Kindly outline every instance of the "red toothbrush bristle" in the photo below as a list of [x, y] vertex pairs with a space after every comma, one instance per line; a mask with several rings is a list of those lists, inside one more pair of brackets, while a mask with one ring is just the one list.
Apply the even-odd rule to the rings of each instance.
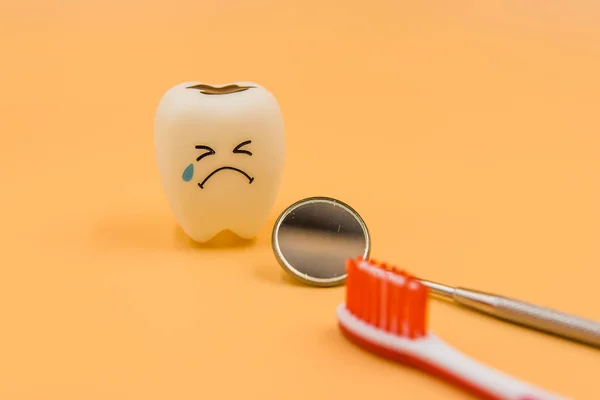
[[365, 307], [363, 311], [364, 313], [363, 319], [370, 324], [372, 324], [373, 313], [374, 303], [374, 297], [375, 297], [374, 293], [375, 285], [374, 286], [375, 280], [368, 272], [365, 276], [365, 292], [364, 303]]
[[396, 334], [401, 333], [401, 328], [402, 304], [401, 300], [402, 296], [402, 288], [394, 283], [389, 281], [389, 296], [386, 300], [386, 305], [389, 310], [389, 320], [388, 327], [387, 331]]
[[418, 299], [417, 304], [417, 308], [419, 309], [418, 318], [415, 326], [417, 330], [416, 333], [417, 336], [424, 336], [426, 333], [426, 324], [428, 312], [428, 291], [427, 287], [417, 280], [415, 280], [418, 286], [418, 290], [417, 297]]
[[427, 289], [420, 281], [404, 271], [393, 266], [375, 261], [371, 259], [367, 261], [359, 258], [347, 261], [346, 308], [355, 316], [366, 323], [390, 333], [415, 339], [427, 334], [427, 306], [428, 302]]
[[387, 330], [389, 325], [389, 308], [387, 304], [387, 299], [389, 287], [387, 280], [381, 278], [379, 288], [380, 315], [377, 326], [378, 328], [383, 330]]
[[402, 277], [402, 282], [397, 284], [400, 288], [399, 292], [398, 303], [398, 314], [397, 319], [398, 331], [397, 333], [402, 335], [406, 334], [407, 325], [410, 321], [408, 320], [409, 314], [409, 307], [410, 303], [409, 294], [407, 288], [407, 282], [408, 276], [403, 272], [396, 272], [396, 276]]
[[356, 284], [356, 299], [355, 306], [356, 314], [359, 318], [363, 319], [365, 315], [365, 308], [367, 304], [365, 298], [367, 294], [366, 285], [366, 273], [357, 266], [356, 271], [356, 278], [355, 276]]
[[406, 306], [408, 323], [406, 324], [407, 328], [406, 334], [411, 338], [415, 338], [421, 335], [421, 322], [423, 310], [422, 308], [420, 290], [422, 285], [417, 280], [410, 278], [407, 282], [406, 289], [407, 287], [407, 302]]
[[369, 306], [368, 315], [369, 317], [367, 321], [369, 323], [372, 325], [377, 326], [379, 317], [379, 303], [381, 302], [380, 287], [380, 281], [377, 277], [370, 275], [368, 282], [369, 298], [368, 302]]
[[346, 297], [346, 306], [349, 310], [353, 310], [353, 304], [354, 298], [353, 296], [354, 292], [352, 289], [353, 280], [354, 276], [354, 261], [351, 259], [347, 259], [346, 264], [346, 289], [345, 293]]

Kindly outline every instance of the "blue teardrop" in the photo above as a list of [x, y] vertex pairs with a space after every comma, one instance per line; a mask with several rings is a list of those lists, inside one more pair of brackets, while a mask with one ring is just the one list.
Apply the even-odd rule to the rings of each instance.
[[182, 175], [182, 179], [186, 182], [188, 182], [192, 179], [194, 172], [194, 166], [193, 164], [189, 164], [184, 171]]

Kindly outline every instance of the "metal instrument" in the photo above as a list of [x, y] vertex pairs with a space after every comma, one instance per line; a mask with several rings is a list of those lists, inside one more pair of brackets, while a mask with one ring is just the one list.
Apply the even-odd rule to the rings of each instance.
[[432, 294], [454, 302], [466, 307], [506, 321], [596, 347], [600, 347], [600, 324], [596, 322], [576, 316], [503, 296], [459, 287], [452, 287], [426, 280], [421, 279], [422, 283], [427, 286]]

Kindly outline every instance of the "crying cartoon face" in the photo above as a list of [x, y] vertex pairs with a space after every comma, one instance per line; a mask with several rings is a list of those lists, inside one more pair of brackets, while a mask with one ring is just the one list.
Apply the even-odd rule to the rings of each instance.
[[[237, 172], [245, 177], [250, 185], [254, 181], [254, 177], [252, 177], [247, 173], [241, 169], [230, 165], [226, 165], [215, 169], [206, 176], [202, 181], [197, 183], [200, 189], [204, 189], [204, 186], [211, 177], [220, 172], [228, 170]], [[199, 162], [206, 157], [216, 154], [216, 151], [211, 147], [204, 145], [197, 145], [194, 147], [202, 153], [196, 158], [196, 162]], [[252, 156], [252, 152], [241, 148], [252, 143], [252, 140], [247, 140], [240, 143], [233, 149], [232, 153]], [[183, 172], [182, 178], [186, 183], [193, 179], [195, 170], [194, 163], [190, 163]]]

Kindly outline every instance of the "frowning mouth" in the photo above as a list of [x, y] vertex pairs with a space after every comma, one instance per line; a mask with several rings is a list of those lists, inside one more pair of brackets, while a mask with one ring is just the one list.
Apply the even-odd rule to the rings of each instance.
[[198, 186], [202, 189], [204, 189], [204, 186], [207, 181], [214, 175], [219, 172], [223, 170], [232, 170], [238, 172], [243, 175], [248, 179], [250, 185], [253, 181], [255, 177], [250, 177], [248, 174], [241, 170], [237, 168], [228, 166], [224, 166], [217, 169], [212, 172], [200, 183], [198, 183]]

